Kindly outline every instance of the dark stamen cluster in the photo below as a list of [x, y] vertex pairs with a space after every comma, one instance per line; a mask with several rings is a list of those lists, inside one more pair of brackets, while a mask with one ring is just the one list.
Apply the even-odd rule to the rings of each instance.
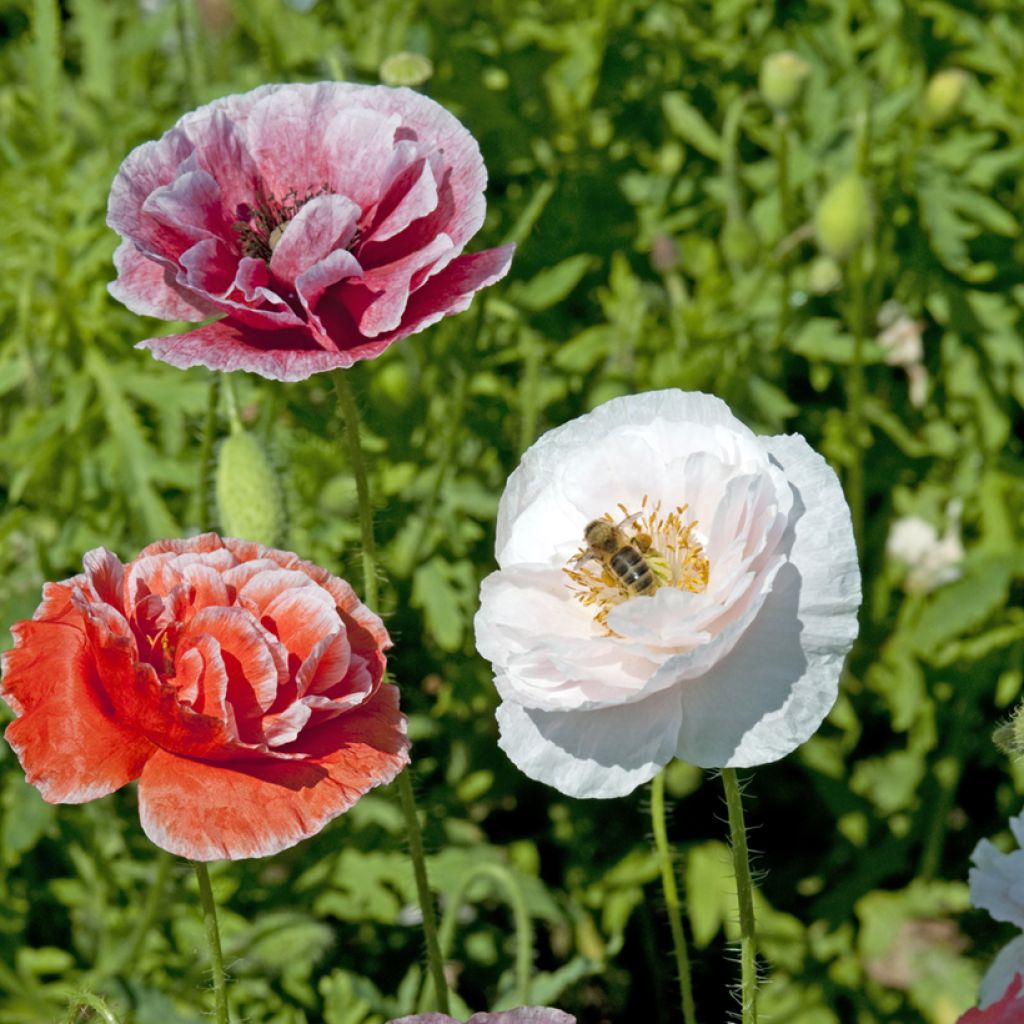
[[329, 186], [324, 182], [317, 191], [310, 187], [302, 197], [292, 188], [280, 199], [272, 195], [259, 195], [254, 206], [243, 203], [236, 208], [236, 221], [231, 227], [239, 236], [240, 248], [245, 256], [261, 259], [269, 263], [276, 242], [275, 233], [280, 228], [296, 216], [306, 203], [319, 196], [330, 193]]

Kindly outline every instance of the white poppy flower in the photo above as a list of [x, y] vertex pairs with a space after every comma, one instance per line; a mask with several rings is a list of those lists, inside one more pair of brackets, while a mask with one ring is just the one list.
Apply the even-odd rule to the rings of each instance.
[[[1014, 923], [1018, 928], [1024, 929], [1024, 848], [1005, 854], [1000, 851], [988, 840], [980, 840], [970, 857], [973, 865], [969, 873], [969, 882], [972, 906], [987, 910], [995, 920]], [[1024, 847], [1024, 812], [1009, 821], [1010, 828], [1019, 845]]]
[[[860, 580], [849, 510], [834, 472], [800, 435], [757, 437], [719, 399], [704, 394], [667, 390], [611, 400], [590, 413], [545, 434], [531, 447], [509, 479], [497, 512], [496, 571], [484, 581], [475, 625], [478, 650], [494, 665], [501, 747], [526, 774], [575, 797], [622, 796], [653, 777], [674, 756], [704, 767], [746, 767], [780, 759], [813, 734], [835, 701], [842, 664], [857, 632]], [[617, 542], [629, 549], [616, 562], [588, 551], [583, 532], [595, 519], [604, 523], [597, 535], [618, 527]]]
[[928, 593], [943, 585], [959, 578], [962, 574], [961, 565], [964, 555], [960, 532], [961, 504], [954, 500], [947, 511], [947, 527], [941, 538], [933, 523], [916, 516], [901, 517], [892, 523], [886, 544], [886, 555], [905, 565], [908, 571], [903, 582], [904, 589], [909, 593], [916, 594]]

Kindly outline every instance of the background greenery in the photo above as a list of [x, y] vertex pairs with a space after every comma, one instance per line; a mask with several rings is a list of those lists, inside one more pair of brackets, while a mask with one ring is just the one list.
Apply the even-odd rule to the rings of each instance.
[[[497, 749], [489, 667], [474, 653], [470, 626], [480, 578], [491, 570], [496, 499], [524, 447], [543, 431], [616, 394], [667, 386], [714, 391], [758, 431], [802, 431], [864, 496], [862, 631], [831, 718], [798, 753], [749, 777], [748, 815], [759, 860], [764, 1019], [795, 1024], [949, 1022], [975, 1001], [982, 968], [1012, 932], [967, 905], [968, 853], [1019, 809], [1024, 777], [990, 743], [991, 730], [1019, 697], [1024, 667], [1022, 512], [1024, 47], [1018, 0], [892, 0], [503, 2], [319, 0], [306, 12], [274, 0], [117, 1], [0, 1], [0, 399], [0, 624], [32, 615], [43, 581], [75, 574], [84, 551], [102, 543], [128, 558], [152, 539], [188, 533], [214, 512], [199, 445], [212, 374], [165, 367], [131, 344], [174, 327], [141, 321], [107, 297], [115, 238], [103, 222], [108, 185], [125, 154], [198, 103], [268, 81], [340, 78], [375, 83], [384, 58], [404, 50], [430, 56], [435, 74], [422, 88], [458, 115], [480, 140], [490, 173], [488, 221], [474, 249], [512, 238], [521, 246], [510, 276], [469, 310], [351, 372], [365, 414], [395, 673], [409, 715], [434, 886], [447, 902], [474, 864], [500, 864], [522, 893], [537, 933], [534, 1001], [558, 1004], [586, 1021], [676, 1020], [672, 959], [642, 793], [611, 802], [576, 802], [523, 778]], [[193, 877], [141, 837], [132, 789], [83, 807], [47, 807], [27, 784], [11, 751], [0, 744], [0, 1022], [63, 1020], [81, 989], [99, 991], [136, 1024], [201, 1022], [208, 974]], [[422, 949], [395, 794], [380, 790], [313, 839], [270, 860], [216, 865], [236, 1020], [364, 1024], [414, 1009]], [[333, 392], [324, 378], [286, 386], [236, 374], [241, 419], [266, 445], [281, 476], [289, 520], [280, 545], [360, 581], [355, 495]], [[733, 1012], [735, 914], [718, 780], [677, 764], [668, 779], [695, 948], [695, 988], [703, 1021]], [[459, 993], [473, 1009], [510, 1005], [515, 929], [494, 875], [472, 883], [451, 955]], [[942, 527], [949, 501], [963, 501], [963, 577], [929, 594], [907, 596], [884, 546], [893, 517], [914, 512]], [[827, 188], [858, 165], [872, 195], [871, 235], [849, 261], [822, 265], [808, 223]], [[923, 323], [928, 400], [913, 408], [904, 375], [872, 339], [877, 308], [894, 297]], [[756, 93], [761, 59], [789, 47], [811, 65], [805, 91], [784, 129]], [[937, 124], [922, 100], [929, 75], [953, 65], [971, 73], [961, 106]], [[783, 130], [788, 144], [788, 185], [778, 177]]]

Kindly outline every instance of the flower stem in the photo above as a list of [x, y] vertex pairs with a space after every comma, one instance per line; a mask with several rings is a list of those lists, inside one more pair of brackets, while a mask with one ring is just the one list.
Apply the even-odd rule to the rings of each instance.
[[[332, 374], [343, 418], [349, 446], [351, 465], [356, 484], [361, 529], [365, 603], [374, 611], [379, 611], [379, 591], [376, 571], [376, 548], [368, 483], [360, 439], [358, 406], [345, 370]], [[441, 1013], [449, 1013], [448, 992], [439, 945], [433, 900], [430, 890], [422, 841], [409, 770], [400, 773], [397, 781], [402, 809], [406, 822], [409, 847], [423, 920], [429, 969], [433, 980], [438, 1008]]]
[[400, 773], [397, 781], [402, 809], [405, 816], [408, 842], [422, 915], [422, 921], [427, 950], [428, 965], [434, 986], [436, 1003], [440, 1013], [449, 1014], [448, 992], [440, 948], [433, 898], [430, 891], [422, 840], [422, 836], [418, 821], [409, 770]]
[[208, 494], [212, 469], [214, 440], [216, 432], [219, 383], [219, 375], [211, 374], [199, 452], [199, 476], [196, 494], [192, 509], [192, 520], [201, 532], [209, 528], [209, 501]]
[[755, 923], [753, 905], [753, 893], [741, 791], [735, 769], [723, 768], [721, 773], [724, 786], [728, 813], [734, 869], [737, 887], [737, 895], [741, 935], [741, 980], [742, 1024], [757, 1024], [756, 1000], [757, 975]]
[[685, 1024], [696, 1024], [696, 1017], [690, 970], [689, 959], [683, 926], [672, 851], [668, 843], [665, 814], [665, 769], [652, 780], [651, 801], [652, 824], [656, 849], [659, 856], [663, 888], [675, 953], [677, 971], [681, 996], [681, 1005]]
[[376, 550], [369, 490], [359, 433], [359, 415], [356, 400], [345, 370], [339, 370], [332, 375], [344, 422], [349, 448], [351, 466], [356, 483], [362, 542], [364, 598], [366, 605], [379, 614], [379, 592], [376, 571]]
[[854, 450], [852, 454], [847, 476], [847, 488], [854, 534], [858, 549], [863, 553], [865, 492], [864, 479], [864, 455], [866, 427], [864, 420], [865, 381], [863, 351], [866, 330], [865, 319], [865, 287], [862, 246], [858, 246], [857, 250], [851, 255], [849, 265], [850, 307], [849, 319], [853, 337], [853, 355], [848, 377], [848, 413]]
[[478, 878], [485, 877], [491, 878], [504, 890], [514, 918], [516, 934], [516, 1006], [528, 1006], [531, 1000], [531, 979], [533, 960], [533, 931], [531, 918], [520, 888], [510, 870], [500, 863], [484, 863], [474, 867], [465, 875], [447, 907], [440, 927], [440, 942], [443, 955], [450, 953], [459, 911], [471, 886]]
[[225, 973], [217, 919], [216, 907], [207, 865], [201, 862], [193, 862], [198, 884], [205, 928], [210, 949], [212, 972], [215, 1000], [215, 1019], [218, 1024], [230, 1024]]

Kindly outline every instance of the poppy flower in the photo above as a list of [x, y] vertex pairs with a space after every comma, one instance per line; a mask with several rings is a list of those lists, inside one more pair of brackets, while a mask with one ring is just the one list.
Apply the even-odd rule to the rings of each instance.
[[1024, 998], [1020, 998], [1022, 983], [1021, 974], [1017, 973], [1000, 999], [984, 1009], [970, 1009], [958, 1020], [958, 1024], [1024, 1024]]
[[382, 683], [389, 638], [379, 618], [361, 603], [349, 584], [293, 554], [209, 533], [196, 538], [152, 543], [127, 565], [102, 547], [85, 555], [83, 574], [44, 587], [43, 600], [32, 619], [14, 625], [15, 647], [4, 655], [1, 694], [17, 716], [5, 734], [32, 783], [50, 803], [81, 803], [101, 797], [137, 778], [140, 819], [146, 835], [161, 848], [194, 860], [267, 856], [314, 834], [372, 788], [392, 780], [408, 762], [406, 732], [396, 687]]
[[627, 794], [675, 757], [706, 767], [748, 767], [782, 758], [814, 733], [836, 699], [842, 662], [856, 635], [861, 583], [849, 511], [836, 475], [800, 435], [757, 437], [717, 397], [667, 390], [612, 400], [539, 438], [512, 474], [499, 504], [496, 549], [499, 570], [484, 579], [475, 623], [477, 648], [494, 666], [501, 747], [526, 774], [573, 796], [609, 797]]
[[[540, 1007], [525, 1007], [506, 1011], [476, 1013], [469, 1018], [466, 1024], [575, 1024], [576, 1018], [560, 1010]], [[392, 1020], [387, 1024], [459, 1024], [456, 1019], [441, 1013], [426, 1013]]]
[[513, 245], [465, 255], [462, 249], [484, 222], [486, 171], [476, 142], [466, 128], [439, 104], [409, 89], [324, 82], [263, 86], [244, 94], [224, 97], [183, 116], [161, 139], [140, 145], [125, 159], [112, 185], [107, 221], [124, 239], [114, 256], [118, 274], [109, 291], [135, 313], [163, 319], [197, 321], [221, 317], [188, 333], [142, 341], [157, 358], [182, 368], [200, 364], [216, 370], [248, 370], [272, 379], [293, 381], [377, 356], [392, 343], [468, 307], [475, 292], [503, 277], [511, 262]]
[[[1024, 929], [1024, 894], [1019, 883], [1024, 874], [1024, 848], [1003, 853], [988, 840], [980, 840], [971, 854], [972, 867], [969, 873], [971, 904], [977, 908], [987, 910], [994, 920], [1011, 923], [1020, 929]], [[981, 1005], [986, 1006], [997, 1001], [1018, 974], [1024, 974], [1024, 933], [1014, 938], [999, 952], [981, 982]], [[1024, 812], [1009, 820], [1010, 828], [1020, 847], [1024, 847]], [[1020, 1021], [1024, 1024], [1024, 999], [1020, 1006]], [[979, 1022], [989, 1018], [978, 1018]]]

